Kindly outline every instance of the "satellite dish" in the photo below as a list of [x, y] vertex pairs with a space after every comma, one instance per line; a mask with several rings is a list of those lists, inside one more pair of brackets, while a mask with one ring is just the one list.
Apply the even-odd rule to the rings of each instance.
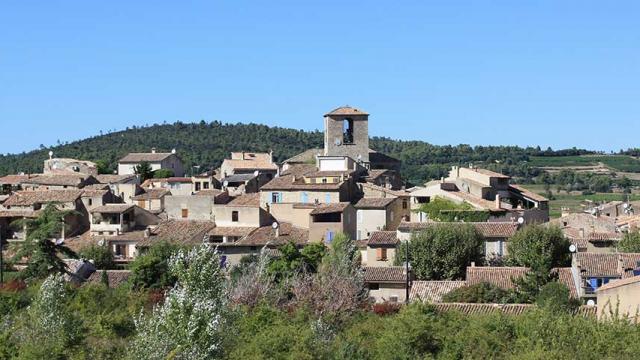
[[272, 224], [272, 228], [275, 229], [277, 229], [279, 226], [278, 222], [276, 221], [275, 220]]
[[595, 306], [596, 304], [594, 300], [591, 299], [587, 301], [587, 305], [590, 306]]
[[254, 170], [254, 175], [256, 178], [259, 174], [259, 171], [257, 170], [255, 172]]
[[98, 241], [98, 245], [100, 246], [104, 246], [105, 245], [105, 241], [106, 240], [102, 239]]
[[518, 217], [517, 221], [519, 225], [520, 224], [524, 224], [525, 220], [523, 217]]
[[624, 203], [623, 206], [624, 209], [626, 209], [630, 206], [629, 205], [628, 203]]
[[176, 149], [175, 148], [171, 150], [171, 152], [172, 154], [176, 154]]
[[569, 246], [569, 250], [571, 253], [575, 253], [577, 250], [577, 249], [576, 245], [572, 244]]
[[360, 161], [362, 159], [362, 155], [360, 154], [358, 154], [357, 159]]
[[56, 245], [60, 245], [64, 243], [64, 239], [60, 238], [62, 239], [56, 239], [55, 243]]
[[225, 187], [228, 187], [228, 182], [226, 179], [223, 183], [224, 188]]
[[339, 144], [340, 146], [342, 142], [341, 141], [339, 138], [336, 138], [335, 141], [335, 145], [339, 146]]

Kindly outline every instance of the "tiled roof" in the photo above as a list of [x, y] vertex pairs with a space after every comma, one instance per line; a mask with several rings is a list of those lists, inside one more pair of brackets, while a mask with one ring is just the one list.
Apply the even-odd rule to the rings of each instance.
[[566, 237], [570, 239], [582, 239], [589, 242], [610, 241], [617, 241], [622, 239], [623, 234], [616, 232], [585, 232], [584, 237], [580, 235], [580, 230], [575, 228], [570, 227], [566, 227], [562, 229]]
[[337, 177], [344, 176], [345, 178], [350, 176], [356, 172], [352, 170], [344, 170], [346, 171], [338, 170], [317, 170], [319, 171], [310, 172], [304, 175], [309, 178], [328, 177]]
[[478, 173], [495, 178], [502, 178], [509, 179], [512, 177], [503, 174], [492, 171], [487, 169], [479, 168], [474, 168], [473, 170]]
[[331, 183], [305, 183], [303, 176], [297, 176], [293, 174], [287, 174], [276, 177], [262, 187], [261, 190], [326, 190], [324, 191], [332, 190], [339, 190], [344, 183], [345, 182]]
[[252, 173], [249, 173], [245, 174], [233, 174], [225, 177], [221, 179], [222, 182], [233, 183], [241, 182], [245, 182], [250, 180], [256, 178], [256, 175]]
[[80, 173], [72, 175], [42, 175], [35, 177], [33, 177], [28, 180], [24, 180], [23, 183], [30, 184], [44, 185], [65, 186], [81, 186], [88, 176]]
[[364, 267], [364, 278], [365, 282], [384, 283], [404, 283], [406, 280], [406, 276], [404, 272], [404, 267], [400, 266], [393, 266], [391, 267]]
[[108, 189], [87, 189], [86, 187], [82, 189], [82, 193], [81, 197], [101, 197], [109, 193], [111, 191]]
[[470, 303], [436, 303], [434, 305], [438, 311], [444, 312], [447, 311], [457, 311], [467, 315], [490, 314], [488, 313], [500, 312], [509, 315], [520, 315], [529, 310], [533, 309], [535, 305], [529, 304], [492, 304]]
[[125, 175], [105, 174], [101, 175], [97, 175], [96, 178], [99, 183], [106, 184], [115, 184], [120, 183], [127, 182], [136, 177], [136, 175], [132, 174]]
[[315, 215], [331, 213], [341, 213], [351, 204], [347, 202], [339, 202], [341, 203], [318, 204], [314, 205], [314, 209], [310, 213], [310, 215]]
[[108, 281], [108, 286], [112, 288], [116, 287], [121, 284], [127, 281], [131, 275], [131, 270], [97, 270], [88, 277], [87, 282], [90, 283], [102, 283], [103, 272], [106, 272]]
[[323, 149], [316, 148], [312, 148], [285, 160], [283, 163], [311, 163], [309, 162], [315, 163], [316, 154], [317, 155], [322, 155], [323, 153]]
[[396, 198], [389, 197], [387, 198], [363, 198], [358, 201], [355, 205], [356, 208], [363, 209], [383, 209], [385, 208], [396, 200]]
[[63, 203], [76, 201], [82, 194], [83, 190], [77, 189], [79, 190], [44, 190], [22, 191], [15, 192], [2, 204], [5, 206], [31, 206], [35, 204], [42, 204], [52, 202], [59, 202]]
[[292, 164], [285, 170], [281, 172], [281, 176], [287, 175], [291, 175], [302, 176], [308, 173], [314, 172], [317, 171], [317, 167], [316, 167], [314, 162], [314, 164], [308, 164], [304, 163], [306, 164]]
[[459, 222], [437, 222], [430, 221], [426, 222], [403, 222], [399, 225], [398, 230], [405, 232], [418, 231], [426, 229], [430, 227], [445, 226], [456, 226], [473, 225], [482, 236], [486, 238], [508, 238], [512, 236], [517, 232], [518, 224], [511, 222], [465, 222], [467, 223]]
[[387, 169], [369, 169], [366, 177], [370, 180], [374, 180], [383, 175], [394, 171]]
[[34, 174], [36, 175], [7, 175], [3, 177], [0, 177], [0, 185], [17, 185], [29, 180], [35, 177], [40, 176], [39, 174]]
[[103, 213], [120, 214], [125, 212], [135, 207], [135, 205], [131, 204], [107, 204], [93, 208], [90, 212], [93, 213]]
[[397, 235], [395, 231], [375, 231], [371, 233], [368, 242], [368, 246], [377, 245], [395, 245], [400, 241], [397, 239]]
[[585, 213], [572, 213], [562, 217], [550, 220], [549, 223], [552, 225], [558, 225], [561, 227], [569, 227], [577, 229], [584, 228], [586, 233], [590, 231], [595, 232], [616, 232], [615, 218], [603, 216], [598, 217]]
[[373, 190], [378, 191], [397, 197], [406, 197], [410, 196], [410, 193], [400, 190], [392, 190], [375, 184], [369, 183], [359, 183], [359, 185], [363, 188], [367, 188]]
[[619, 287], [640, 282], [640, 275], [636, 275], [638, 276], [634, 276], [623, 279], [609, 281], [608, 283], [598, 288], [596, 291], [600, 292]]
[[276, 230], [269, 226], [261, 227], [251, 233], [244, 238], [235, 243], [220, 244], [218, 245], [235, 246], [263, 246], [268, 244], [274, 246], [284, 244], [288, 242], [292, 242], [298, 245], [305, 245], [308, 241], [308, 230], [293, 226], [289, 223], [281, 222], [278, 229], [278, 236], [276, 236]]
[[348, 106], [343, 106], [335, 109], [325, 114], [325, 116], [329, 116], [354, 115], [369, 115], [369, 114], [359, 109]]
[[516, 185], [510, 185], [510, 190], [523, 196], [531, 199], [535, 201], [547, 201], [549, 200], [545, 197], [534, 192], [528, 190], [520, 186]]
[[[583, 276], [590, 277], [625, 277], [628, 271], [637, 267], [637, 264], [640, 259], [640, 253], [598, 253], [578, 252], [576, 254], [576, 258], [579, 263]], [[619, 269], [619, 261], [621, 260], [622, 269]]]
[[119, 163], [137, 163], [145, 161], [148, 162], [160, 162], [164, 160], [174, 154], [170, 153], [130, 153], [119, 160]]
[[[159, 241], [166, 241], [172, 243], [179, 244], [192, 245], [202, 243], [204, 239], [204, 235], [208, 233], [211, 229], [215, 227], [215, 223], [211, 221], [176, 220], [175, 220], [166, 220], [151, 229], [149, 238], [144, 239], [138, 243], [138, 246], [148, 246]], [[119, 236], [127, 236], [123, 234]]]
[[160, 188], [153, 188], [151, 189], [145, 189], [145, 192], [136, 196], [132, 197], [132, 200], [141, 200], [160, 199], [165, 196], [170, 194], [170, 191], [168, 189]]
[[33, 218], [37, 217], [40, 212], [38, 209], [38, 211], [30, 210], [0, 210], [0, 218], [12, 218], [16, 217], [16, 218], [20, 217]]
[[578, 298], [578, 291], [572, 274], [572, 270], [569, 266], [568, 268], [558, 268], [551, 270], [557, 272], [558, 276], [558, 282], [564, 284], [569, 290], [571, 298]]
[[243, 194], [236, 197], [227, 204], [227, 206], [253, 207], [260, 207], [260, 193], [249, 193], [247, 194]]
[[423, 301], [433, 303], [437, 303], [442, 301], [442, 297], [451, 291], [466, 285], [466, 281], [414, 281], [410, 291], [410, 301]]
[[225, 192], [225, 191], [218, 189], [204, 189], [194, 193], [193, 195], [198, 196], [217, 196]]
[[529, 271], [527, 267], [489, 267], [471, 266], [466, 268], [466, 281], [468, 285], [474, 285], [482, 283], [489, 283], [504, 289], [512, 289], [516, 287], [512, 280], [521, 277]]
[[257, 229], [257, 227], [218, 227], [216, 226], [208, 231], [206, 235], [213, 236], [232, 236], [241, 237], [246, 236]]
[[273, 163], [271, 155], [268, 153], [239, 152], [231, 154], [231, 159], [224, 159], [222, 167], [228, 166], [234, 169], [238, 169], [249, 170], [253, 169], [260, 170], [277, 170], [278, 168], [277, 164]]

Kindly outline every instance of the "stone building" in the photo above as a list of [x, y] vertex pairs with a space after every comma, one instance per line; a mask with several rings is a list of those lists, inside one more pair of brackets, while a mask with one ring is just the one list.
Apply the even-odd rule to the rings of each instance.
[[173, 175], [177, 177], [182, 177], [185, 173], [181, 159], [177, 155], [175, 149], [168, 153], [162, 153], [156, 152], [156, 148], [152, 148], [150, 153], [130, 153], [118, 161], [118, 174], [121, 175], [135, 174], [135, 169], [140, 163], [145, 162], [149, 163], [153, 171], [161, 169], [165, 169], [173, 171]]

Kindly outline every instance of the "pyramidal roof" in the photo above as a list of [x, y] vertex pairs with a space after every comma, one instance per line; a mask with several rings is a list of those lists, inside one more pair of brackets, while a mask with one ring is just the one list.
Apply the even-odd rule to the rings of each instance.
[[348, 106], [345, 106], [339, 107], [333, 110], [326, 114], [324, 115], [326, 116], [341, 115], [370, 115], [366, 112], [358, 109], [347, 105]]

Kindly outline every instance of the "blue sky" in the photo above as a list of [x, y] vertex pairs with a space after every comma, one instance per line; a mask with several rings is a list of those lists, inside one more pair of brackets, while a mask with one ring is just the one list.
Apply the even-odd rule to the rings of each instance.
[[320, 129], [324, 112], [347, 103], [370, 112], [370, 134], [395, 138], [422, 140], [437, 144], [475, 144], [536, 145], [564, 148], [574, 146], [607, 151], [640, 146], [640, 2], [636, 1], [364, 1], [57, 1], [21, 1], [4, 1], [0, 6], [0, 153], [18, 152], [61, 141], [80, 139], [113, 128], [176, 121], [220, 120], [226, 122], [253, 122], [303, 129]]

